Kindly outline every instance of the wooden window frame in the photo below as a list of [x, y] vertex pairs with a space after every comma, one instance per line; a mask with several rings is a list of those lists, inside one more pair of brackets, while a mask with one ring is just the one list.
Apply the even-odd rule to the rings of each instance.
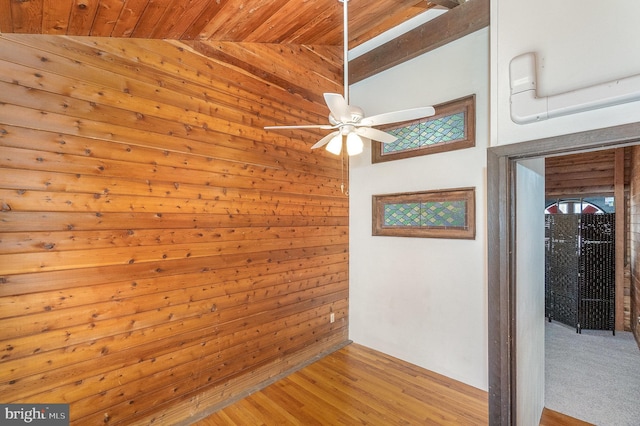
[[468, 148], [475, 146], [475, 94], [433, 106], [435, 110], [435, 115], [418, 120], [415, 120], [402, 123], [395, 123], [392, 125], [381, 127], [381, 130], [395, 128], [420, 121], [429, 120], [434, 120], [449, 115], [461, 112], [465, 112], [465, 134], [463, 139], [421, 147], [415, 149], [385, 154], [382, 153], [383, 143], [376, 141], [372, 141], [372, 163], [377, 163], [402, 159]]
[[[465, 239], [475, 239], [475, 187], [437, 190], [379, 195], [372, 195], [373, 208], [372, 213], [372, 236], [388, 236], [434, 238]], [[405, 226], [384, 226], [384, 205], [391, 203], [412, 203], [430, 201], [458, 201], [461, 200], [466, 201], [466, 227], [453, 227]]]

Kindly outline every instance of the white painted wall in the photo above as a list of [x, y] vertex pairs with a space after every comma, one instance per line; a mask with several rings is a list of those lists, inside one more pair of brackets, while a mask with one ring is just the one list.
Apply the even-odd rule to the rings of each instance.
[[[489, 29], [484, 29], [351, 86], [350, 103], [362, 107], [367, 115], [420, 106], [436, 104], [475, 93], [477, 114], [476, 147], [467, 149], [372, 165], [367, 143], [364, 153], [351, 159], [350, 186], [350, 338], [354, 341], [482, 389], [487, 389], [487, 370], [486, 189], [485, 173], [489, 123], [488, 113], [489, 103]], [[384, 237], [371, 236], [372, 195], [459, 187], [476, 187], [476, 240], [466, 240]]]
[[513, 57], [529, 52], [536, 52], [538, 61], [538, 92], [540, 96], [548, 96], [630, 76], [640, 74], [640, 2], [632, 0], [621, 0], [613, 2], [603, 2], [596, 0], [567, 0], [558, 2], [554, 0], [511, 0], [507, 1], [491, 0], [491, 145], [505, 144], [606, 127], [640, 121], [640, 101], [524, 125], [514, 124], [510, 118], [509, 63]]
[[[373, 165], [368, 150], [351, 161], [351, 202], [350, 333], [353, 340], [483, 389], [487, 389], [487, 380], [485, 148], [489, 145], [507, 144], [640, 121], [640, 101], [526, 125], [511, 122], [509, 106], [509, 63], [513, 57], [533, 50], [538, 56], [538, 93], [547, 96], [640, 73], [640, 27], [637, 23], [640, 12], [640, 2], [628, 0], [607, 4], [594, 0], [569, 0], [561, 2], [550, 0], [491, 0], [491, 29], [485, 29], [351, 86], [351, 103], [363, 107], [369, 115], [394, 110], [442, 102], [475, 92], [477, 96], [477, 148]], [[377, 194], [457, 187], [477, 186], [477, 238], [472, 241], [371, 236], [371, 194]], [[519, 409], [537, 412], [539, 400], [536, 396], [533, 405], [524, 405]], [[534, 222], [529, 230], [520, 221], [519, 232], [537, 232]], [[521, 333], [537, 333], [520, 328]], [[540, 394], [540, 386], [530, 391]]]
[[[491, 60], [491, 137], [491, 145], [501, 145], [572, 133], [640, 121], [640, 101], [523, 125], [512, 123], [510, 116], [509, 64], [512, 58], [527, 52], [535, 52], [537, 56], [537, 79], [539, 96], [548, 96], [640, 74], [640, 26], [637, 21], [640, 16], [640, 2], [628, 0], [605, 3], [594, 0], [568, 0], [559, 2], [552, 0], [491, 0]], [[540, 357], [540, 347], [536, 348], [535, 343], [541, 339], [539, 327], [532, 318], [541, 314], [539, 304], [543, 304], [542, 287], [536, 290], [529, 279], [519, 273], [523, 269], [532, 273], [538, 270], [536, 258], [517, 261], [517, 289], [526, 293], [518, 295], [517, 358], [518, 377], [517, 390], [519, 394], [517, 402], [518, 424], [537, 424], [536, 416], [543, 402], [544, 384], [542, 376], [544, 364]], [[518, 220], [518, 237], [541, 234], [537, 221]], [[517, 193], [518, 203], [533, 202], [544, 192]]]
[[544, 158], [517, 162], [516, 171], [516, 307], [516, 342], [517, 346], [516, 375], [518, 379], [516, 388], [517, 408], [516, 413], [518, 425], [538, 425], [544, 406], [545, 325], [544, 290], [545, 271], [544, 248], [544, 189], [545, 183]]

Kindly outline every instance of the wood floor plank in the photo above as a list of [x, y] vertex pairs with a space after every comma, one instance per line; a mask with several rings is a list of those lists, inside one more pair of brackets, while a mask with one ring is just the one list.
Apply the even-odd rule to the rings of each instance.
[[426, 424], [435, 425], [482, 425], [488, 423], [487, 392], [477, 389], [357, 344], [352, 343], [304, 368], [200, 420], [193, 419], [195, 426], [226, 425], [274, 425], [278, 424], [297, 425], [349, 425], [353, 424], [386, 425]]
[[[337, 354], [347, 357], [343, 360], [347, 366], [347, 370], [337, 365], [333, 367], [342, 374], [348, 374], [348, 370], [361, 370], [365, 373], [358, 379], [357, 384], [363, 391], [375, 390], [376, 398], [382, 402], [378, 405], [385, 407], [392, 412], [401, 407], [407, 417], [414, 416], [413, 422], [423, 423], [427, 421], [435, 421], [439, 424], [445, 424], [449, 421], [453, 424], [472, 424], [483, 420], [483, 410], [475, 413], [470, 409], [465, 415], [452, 416], [450, 411], [455, 411], [456, 407], [462, 404], [472, 403], [477, 397], [486, 398], [483, 393], [479, 393], [474, 397], [468, 398], [463, 391], [467, 391], [468, 386], [460, 387], [456, 390], [451, 390], [451, 379], [434, 373], [425, 371], [407, 363], [400, 363], [396, 360], [383, 354], [362, 351], [354, 354]], [[402, 399], [398, 399], [396, 395], [402, 395]], [[425, 412], [425, 407], [430, 408]]]
[[592, 424], [572, 417], [566, 415], [555, 411], [544, 408], [539, 426], [593, 426]]

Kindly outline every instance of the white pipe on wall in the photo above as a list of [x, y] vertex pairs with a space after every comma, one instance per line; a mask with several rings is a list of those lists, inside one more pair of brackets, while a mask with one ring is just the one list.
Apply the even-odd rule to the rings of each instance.
[[617, 80], [559, 94], [545, 97], [538, 97], [536, 91], [536, 62], [535, 53], [530, 52], [513, 58], [510, 63], [511, 109], [511, 120], [518, 124], [525, 124], [571, 114], [640, 100], [640, 74]]

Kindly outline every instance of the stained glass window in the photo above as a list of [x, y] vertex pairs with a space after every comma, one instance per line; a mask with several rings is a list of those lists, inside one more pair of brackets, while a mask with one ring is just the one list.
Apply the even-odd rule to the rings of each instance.
[[382, 129], [398, 138], [395, 142], [387, 143], [373, 142], [372, 159], [374, 163], [465, 148], [475, 146], [475, 96], [473, 95], [465, 98], [434, 106], [435, 115], [415, 121], [402, 123], [395, 123]]
[[431, 120], [425, 119], [416, 123], [409, 124], [405, 126], [387, 130], [387, 132], [392, 134], [398, 138], [395, 142], [382, 144], [383, 155], [390, 153], [417, 149], [426, 146], [441, 144], [463, 139], [465, 136], [465, 112], [460, 112], [455, 114], [449, 115]]
[[373, 220], [373, 235], [407, 236], [475, 239], [475, 188], [461, 188], [463, 189], [444, 190], [382, 195], [374, 195], [373, 200], [374, 207]]

